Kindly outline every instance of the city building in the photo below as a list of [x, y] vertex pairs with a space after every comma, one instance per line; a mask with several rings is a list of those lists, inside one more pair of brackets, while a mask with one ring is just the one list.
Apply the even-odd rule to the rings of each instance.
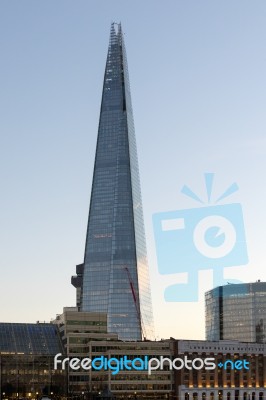
[[[177, 340], [172, 342], [173, 346], [172, 352], [174, 357], [184, 358], [186, 356], [190, 359], [194, 359], [199, 358], [203, 359], [211, 357], [215, 359], [216, 368], [211, 370], [204, 369], [190, 369], [184, 368], [174, 372], [174, 395], [179, 400], [265, 400], [266, 396], [266, 344], [247, 343], [236, 341], [207, 341], [185, 340]], [[244, 360], [248, 362], [248, 368], [243, 368], [237, 369], [235, 362]]]
[[[150, 376], [146, 370], [136, 371], [121, 370], [118, 374], [113, 374], [111, 369], [96, 371], [92, 369], [85, 371], [81, 369], [75, 371], [69, 370], [68, 393], [74, 396], [83, 393], [86, 399], [93, 399], [105, 392], [111, 394], [117, 399], [130, 398], [137, 399], [215, 400], [266, 400], [266, 344], [252, 343], [228, 340], [217, 341], [177, 340], [173, 338], [157, 341], [136, 341], [132, 342], [119, 340], [116, 334], [107, 334], [107, 314], [79, 312], [74, 308], [65, 308], [63, 314], [58, 316], [54, 322], [58, 324], [68, 358], [78, 357], [82, 359], [87, 356], [91, 359], [103, 357], [110, 359], [115, 358], [120, 359], [125, 356], [131, 360], [135, 358], [165, 358], [163, 368], [154, 370]], [[186, 358], [192, 361], [202, 359], [212, 358], [215, 365], [213, 369], [184, 367], [180, 368], [180, 358], [183, 362]], [[245, 360], [248, 364], [248, 368], [237, 369], [234, 363]], [[179, 369], [170, 368], [169, 360], [179, 359], [176, 364]]]
[[[133, 119], [125, 49], [121, 25], [112, 24], [104, 81], [85, 251], [84, 262], [76, 266], [76, 276], [72, 277], [72, 283], [76, 289], [76, 307], [65, 307], [62, 314], [58, 315], [52, 323], [21, 324], [17, 323], [0, 323], [0, 400], [40, 400], [44, 395], [54, 400], [102, 400], [106, 399], [163, 400], [266, 400], [266, 349], [265, 336], [266, 282], [221, 286], [206, 293], [206, 341], [169, 339], [157, 341], [147, 340], [154, 335], [147, 260]], [[149, 374], [147, 368], [142, 368], [142, 360], [148, 363], [152, 358], [155, 363], [160, 360], [160, 364]], [[135, 368], [124, 367], [122, 362], [125, 358], [135, 364]], [[207, 359], [212, 359], [213, 369], [206, 368]], [[85, 368], [87, 360], [91, 368]], [[113, 367], [121, 369], [115, 373]], [[106, 368], [105, 360], [110, 362]]]
[[205, 296], [206, 340], [238, 340], [248, 342], [266, 343], [266, 282], [259, 282], [244, 284], [230, 284], [218, 287], [207, 292]]
[[[118, 339], [118, 335], [107, 333], [107, 314], [82, 312], [74, 308], [64, 308], [63, 314], [57, 316], [52, 324], [42, 323], [32, 324], [0, 323], [0, 385], [1, 399], [17, 399], [37, 400], [46, 395], [53, 399], [90, 400], [116, 399], [179, 400], [266, 400], [266, 343], [251, 343], [229, 340], [213, 341], [177, 340], [173, 338], [157, 341], [123, 341]], [[125, 357], [129, 360], [150, 358], [164, 359], [163, 365], [149, 374], [147, 369], [131, 370], [124, 368], [115, 374], [111, 368], [71, 369], [68, 363], [63, 369], [61, 361], [55, 369], [55, 355], [60, 361], [91, 358], [91, 360], [104, 358], [110, 360], [115, 358], [119, 360]], [[216, 368], [209, 369], [186, 366], [185, 359], [195, 363], [196, 367], [208, 358], [212, 358]], [[238, 368], [237, 363], [245, 360], [248, 364], [248, 368]], [[178, 369], [171, 368], [170, 364], [174, 361]]]
[[121, 24], [112, 23], [104, 80], [93, 177], [85, 250], [84, 263], [77, 266], [77, 276], [72, 277], [72, 284], [77, 288], [77, 305], [80, 311], [87, 312], [103, 312], [107, 314], [108, 333], [117, 333], [120, 339], [127, 340], [139, 340], [144, 337], [153, 339], [153, 319], [143, 217], [137, 155], [127, 62]]
[[[107, 314], [103, 313], [97, 313], [79, 312], [74, 308], [64, 308], [63, 313], [56, 318], [53, 322], [58, 325], [68, 358], [78, 358], [83, 359], [88, 356], [91, 359], [102, 357], [109, 359], [115, 357], [118, 359], [125, 356], [131, 360], [138, 357], [171, 357], [170, 341], [135, 341], [131, 342], [118, 340], [118, 334], [107, 334]], [[148, 375], [147, 371], [131, 371], [125, 370], [121, 371], [117, 374], [113, 374], [111, 369], [100, 371], [91, 369], [87, 371], [82, 369], [76, 370], [68, 369], [68, 394], [74, 396], [80, 395], [82, 392], [86, 399], [93, 399], [101, 396], [104, 392], [112, 394], [116, 399], [127, 398], [160, 399], [168, 397], [172, 394], [173, 382], [173, 375], [166, 364], [164, 370], [154, 371], [153, 375]]]
[[67, 375], [66, 371], [54, 371], [54, 356], [58, 353], [66, 354], [56, 325], [45, 323], [38, 323], [34, 324], [26, 323], [0, 323], [0, 399], [8, 398], [19, 399], [23, 398], [34, 399], [41, 398], [44, 394], [55, 397], [64, 395], [66, 391]]

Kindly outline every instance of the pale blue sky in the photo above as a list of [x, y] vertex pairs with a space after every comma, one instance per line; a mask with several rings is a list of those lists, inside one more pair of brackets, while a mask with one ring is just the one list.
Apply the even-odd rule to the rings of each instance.
[[[203, 172], [216, 172], [215, 193], [219, 194], [235, 180], [241, 189], [226, 202], [240, 202], [243, 207], [250, 261], [249, 266], [227, 272], [229, 276], [247, 281], [259, 279], [266, 280], [266, 210], [265, 168], [266, 138], [265, 108], [266, 104], [266, 1], [229, 0], [221, 2], [207, 1], [154, 0], [136, 1], [2, 0], [0, 4], [0, 171], [1, 193], [0, 201], [1, 285], [0, 295], [1, 321], [48, 321], [66, 305], [75, 305], [75, 292], [70, 283], [70, 277], [75, 271], [75, 265], [83, 261], [83, 257], [103, 76], [111, 21], [121, 21], [125, 33], [139, 160], [157, 337], [204, 338], [204, 307], [202, 295], [199, 303], [165, 303], [163, 296], [164, 287], [178, 278], [160, 276], [157, 269], [151, 216], [156, 212], [198, 207], [179, 192], [186, 183], [204, 197]], [[200, 279], [200, 294], [211, 287], [211, 273], [205, 272]]]

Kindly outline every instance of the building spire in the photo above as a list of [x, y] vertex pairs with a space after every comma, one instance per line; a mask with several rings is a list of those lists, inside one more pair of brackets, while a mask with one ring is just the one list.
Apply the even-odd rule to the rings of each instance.
[[[125, 49], [121, 25], [113, 22], [111, 26], [109, 46], [104, 79], [92, 188], [83, 267], [79, 269], [81, 282], [79, 300], [80, 310], [91, 312], [107, 312], [108, 328], [108, 333], [117, 333], [120, 339], [127, 340], [141, 340], [144, 330], [147, 334], [147, 338], [153, 338], [153, 321], [151, 305], [148, 268], [143, 221], [142, 208], [132, 107]], [[80, 283], [76, 279], [76, 286]]]

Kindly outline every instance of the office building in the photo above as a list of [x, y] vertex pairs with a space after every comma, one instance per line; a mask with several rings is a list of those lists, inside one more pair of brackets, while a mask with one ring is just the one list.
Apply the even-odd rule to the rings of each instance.
[[259, 282], [244, 284], [230, 284], [218, 287], [209, 291], [205, 295], [206, 334], [206, 340], [238, 340], [248, 342], [266, 343], [266, 282]]
[[143, 337], [153, 338], [153, 321], [143, 217], [137, 155], [126, 54], [121, 26], [113, 23], [111, 27], [110, 39], [105, 71], [94, 169], [84, 259], [84, 263], [77, 266], [77, 276], [72, 277], [72, 283], [77, 289], [77, 305], [80, 311], [87, 312], [103, 312], [107, 314], [108, 333], [117, 333], [120, 339], [127, 340], [139, 340]]
[[[157, 341], [120, 341], [117, 334], [107, 334], [107, 314], [82, 312], [74, 308], [64, 308], [63, 314], [57, 316], [51, 325], [42, 323], [32, 324], [0, 323], [0, 386], [2, 399], [18, 399], [37, 400], [46, 395], [53, 399], [100, 400], [111, 398], [117, 399], [178, 400], [266, 400], [266, 343], [248, 343], [230, 340], [216, 341], [179, 340], [173, 338]], [[130, 360], [149, 358], [165, 359], [162, 369], [158, 368], [149, 375], [147, 370], [129, 370], [125, 368], [113, 375], [111, 368], [89, 369], [72, 369], [67, 366], [63, 370], [62, 365], [54, 368], [54, 357], [60, 353], [60, 359], [88, 358], [92, 359], [104, 357], [108, 359], [126, 357]], [[175, 364], [177, 368], [185, 358], [194, 361], [211, 357], [216, 365], [214, 369], [184, 367], [178, 370], [170, 368], [170, 360], [179, 359]], [[235, 368], [236, 363], [245, 359], [248, 363], [248, 368]]]
[[58, 353], [66, 354], [65, 352], [57, 326], [47, 323], [38, 323], [34, 324], [26, 323], [0, 323], [0, 397], [3, 399], [18, 399], [27, 398], [32, 400], [40, 398], [45, 395], [56, 397], [62, 396], [66, 393], [67, 381], [67, 371], [54, 370], [54, 356]]
[[[266, 392], [266, 345], [255, 343], [245, 343], [237, 341], [217, 341], [177, 340], [172, 342], [173, 347], [172, 352], [175, 357], [194, 359], [199, 358], [203, 359], [208, 358], [214, 358], [217, 367], [214, 369], [190, 369], [184, 368], [174, 372], [174, 397], [179, 400], [265, 400]], [[241, 362], [246, 359], [249, 368], [243, 368], [237, 369], [235, 366], [237, 361]]]
[[[177, 400], [266, 400], [265, 291], [265, 283], [258, 282], [247, 285], [230, 285], [214, 289], [206, 294], [206, 318], [207, 336], [213, 337], [215, 341], [177, 340], [173, 338], [158, 341], [140, 340], [144, 337], [152, 337], [153, 325], [146, 251], [132, 111], [125, 51], [121, 26], [112, 24], [104, 82], [85, 252], [84, 263], [77, 265], [72, 282], [76, 288], [77, 306], [65, 308], [52, 323], [23, 324], [11, 323], [0, 323], [0, 400], [41, 400], [41, 396], [48, 396], [53, 400], [104, 400], [108, 399]], [[143, 358], [148, 362], [152, 358], [155, 363], [163, 357], [164, 362], [150, 373], [141, 365]], [[211, 358], [214, 364], [212, 369], [204, 368], [206, 358]], [[134, 363], [135, 368], [121, 366], [124, 358]], [[55, 367], [55, 356], [61, 358], [61, 368]], [[89, 361], [89, 368], [85, 368], [84, 360]], [[237, 368], [245, 361], [247, 367]], [[187, 359], [191, 361], [192, 368], [186, 364]], [[113, 366], [120, 369], [114, 374]], [[173, 370], [173, 365], [182, 367]], [[105, 361], [112, 363], [106, 367]]]
[[[63, 313], [56, 318], [53, 322], [58, 325], [67, 356], [71, 358], [76, 357], [83, 359], [88, 356], [91, 359], [103, 357], [110, 359], [114, 357], [119, 359], [125, 356], [131, 360], [137, 357], [171, 357], [170, 345], [170, 341], [134, 341], [132, 342], [119, 340], [117, 334], [107, 334], [107, 315], [104, 313], [97, 313], [79, 312], [74, 308], [64, 308]], [[148, 399], [152, 400], [166, 398], [172, 394], [173, 380], [173, 374], [166, 365], [164, 370], [153, 371], [155, 372], [149, 376], [146, 370], [133, 371], [125, 370], [121, 371], [117, 374], [113, 374], [111, 369], [94, 370], [93, 368], [86, 370], [81, 369], [75, 370], [68, 369], [68, 392], [77, 397], [82, 392], [86, 399], [100, 398], [105, 397], [104, 392], [117, 399], [128, 398], [134, 399], [139, 398]]]
[[[111, 369], [92, 370], [86, 371], [81, 369], [74, 371], [69, 370], [69, 390], [74, 396], [84, 392], [85, 399], [92, 399], [106, 392], [118, 399], [129, 398], [136, 399], [211, 400], [266, 400], [266, 344], [260, 343], [251, 343], [229, 340], [214, 341], [192, 340], [177, 340], [173, 338], [157, 341], [144, 341], [126, 342], [119, 340], [116, 334], [107, 334], [107, 314], [79, 312], [74, 308], [65, 308], [63, 313], [54, 322], [58, 324], [68, 357], [78, 357], [82, 359], [87, 356], [91, 359], [103, 357], [110, 359], [114, 357], [118, 359], [125, 356], [129, 359], [149, 357], [158, 359], [162, 356], [165, 360], [162, 369], [153, 370], [150, 376], [146, 370], [133, 371], [123, 369], [117, 374], [113, 374]], [[170, 368], [168, 360], [184, 360], [186, 358], [192, 361], [202, 359], [211, 358], [215, 365], [214, 369], [183, 367], [179, 369]], [[244, 361], [248, 363], [246, 368], [236, 368], [235, 363]], [[174, 364], [179, 367], [182, 362], [178, 361]], [[199, 361], [194, 365], [199, 366]]]

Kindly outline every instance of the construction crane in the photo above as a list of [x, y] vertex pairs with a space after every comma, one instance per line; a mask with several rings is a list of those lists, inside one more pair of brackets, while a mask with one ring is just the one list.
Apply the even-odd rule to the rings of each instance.
[[142, 319], [139, 303], [137, 298], [136, 293], [134, 288], [134, 284], [129, 270], [126, 266], [124, 267], [127, 274], [131, 290], [132, 295], [134, 302], [136, 310], [140, 325], [141, 329], [141, 334], [143, 339], [145, 340], [146, 338], [145, 326]]

